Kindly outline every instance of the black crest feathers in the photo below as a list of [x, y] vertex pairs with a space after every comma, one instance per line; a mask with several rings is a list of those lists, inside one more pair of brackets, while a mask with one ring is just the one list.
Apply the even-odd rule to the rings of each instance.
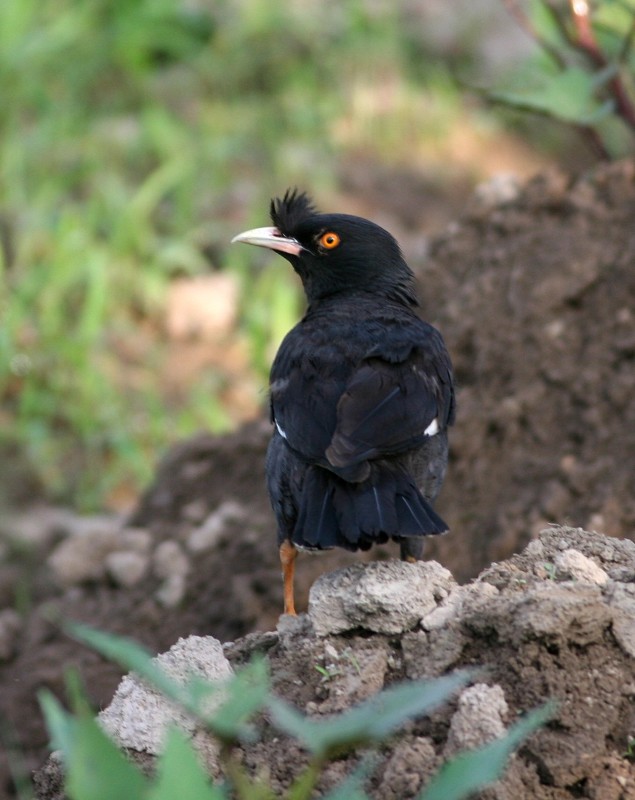
[[305, 192], [300, 192], [296, 189], [288, 189], [283, 198], [275, 198], [271, 200], [270, 209], [270, 216], [273, 223], [284, 236], [289, 236], [303, 220], [318, 213], [312, 201]]

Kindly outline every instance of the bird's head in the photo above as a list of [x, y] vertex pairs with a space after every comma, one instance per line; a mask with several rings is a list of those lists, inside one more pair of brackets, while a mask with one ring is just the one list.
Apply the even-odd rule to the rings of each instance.
[[272, 249], [287, 259], [301, 278], [309, 303], [337, 294], [370, 293], [386, 297], [409, 306], [417, 305], [413, 275], [403, 258], [398, 244], [392, 235], [379, 226], [363, 218], [344, 214], [319, 214], [307, 194], [289, 190], [282, 198], [276, 198], [271, 201], [270, 214], [274, 226], [249, 230], [234, 237], [231, 242], [242, 242]]

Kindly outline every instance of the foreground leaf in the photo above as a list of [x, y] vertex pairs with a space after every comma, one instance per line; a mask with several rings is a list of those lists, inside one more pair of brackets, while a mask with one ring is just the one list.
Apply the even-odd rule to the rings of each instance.
[[474, 676], [473, 672], [464, 671], [430, 681], [405, 683], [388, 689], [340, 715], [319, 721], [306, 718], [292, 707], [276, 698], [270, 698], [269, 703], [273, 722], [283, 731], [299, 739], [309, 751], [321, 757], [358, 745], [381, 742], [407, 720], [430, 711], [439, 706]]
[[496, 781], [502, 774], [509, 757], [525, 738], [550, 719], [554, 710], [554, 706], [550, 704], [535, 711], [511, 728], [504, 738], [496, 740], [480, 748], [458, 756], [445, 765], [420, 796], [418, 800], [460, 800]]
[[226, 800], [226, 794], [220, 789], [212, 785], [207, 774], [202, 767], [198, 759], [191, 743], [178, 729], [172, 728], [168, 733], [164, 751], [158, 761], [157, 770], [157, 777], [147, 796], [147, 800], [196, 800]]
[[[79, 623], [67, 623], [67, 629], [74, 638], [91, 647], [109, 659], [132, 671], [170, 699], [201, 721], [212, 733], [225, 742], [252, 739], [252, 732], [247, 723], [248, 719], [264, 707], [269, 693], [269, 673], [264, 659], [255, 660], [232, 677], [218, 683], [213, 683], [195, 674], [184, 684], [175, 681], [158, 666], [149, 652], [132, 640], [99, 631]], [[206, 711], [209, 699], [221, 691], [219, 706], [212, 711]]]
[[65, 788], [70, 800], [144, 800], [147, 789], [147, 781], [139, 769], [127, 759], [91, 716], [72, 717], [63, 710], [51, 693], [43, 692], [39, 697], [55, 745], [61, 745], [64, 758], [66, 775]]
[[238, 739], [252, 738], [247, 723], [256, 713], [263, 709], [269, 696], [270, 681], [268, 668], [264, 659], [257, 659], [243, 668], [231, 679], [223, 684], [223, 700], [219, 707], [208, 717], [204, 720], [216, 736], [225, 741], [234, 741]]
[[72, 637], [95, 650], [109, 660], [114, 662], [144, 679], [169, 698], [183, 705], [188, 702], [188, 694], [182, 685], [168, 676], [153, 660], [153, 656], [144, 648], [133, 640], [97, 630], [79, 623], [69, 622], [64, 626]]

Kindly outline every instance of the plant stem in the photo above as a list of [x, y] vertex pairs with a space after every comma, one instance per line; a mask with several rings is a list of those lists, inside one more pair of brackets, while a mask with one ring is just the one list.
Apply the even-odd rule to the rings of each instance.
[[[606, 67], [609, 62], [599, 46], [591, 24], [589, 7], [586, 0], [570, 0], [576, 34], [575, 38], [570, 37], [570, 42], [582, 52], [587, 54], [592, 63], [601, 68]], [[635, 108], [631, 102], [619, 73], [614, 76], [608, 83], [607, 86], [615, 101], [617, 111], [625, 123], [635, 131]], [[632, 37], [632, 27], [625, 39], [625, 43]]]

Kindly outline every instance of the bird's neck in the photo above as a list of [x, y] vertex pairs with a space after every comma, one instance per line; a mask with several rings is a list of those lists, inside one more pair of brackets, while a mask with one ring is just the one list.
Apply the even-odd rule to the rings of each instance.
[[365, 305], [369, 304], [384, 303], [410, 310], [416, 309], [419, 305], [414, 289], [403, 292], [399, 286], [395, 291], [382, 291], [376, 288], [368, 289], [354, 288], [326, 293], [311, 297], [307, 292], [307, 314], [352, 303]]

